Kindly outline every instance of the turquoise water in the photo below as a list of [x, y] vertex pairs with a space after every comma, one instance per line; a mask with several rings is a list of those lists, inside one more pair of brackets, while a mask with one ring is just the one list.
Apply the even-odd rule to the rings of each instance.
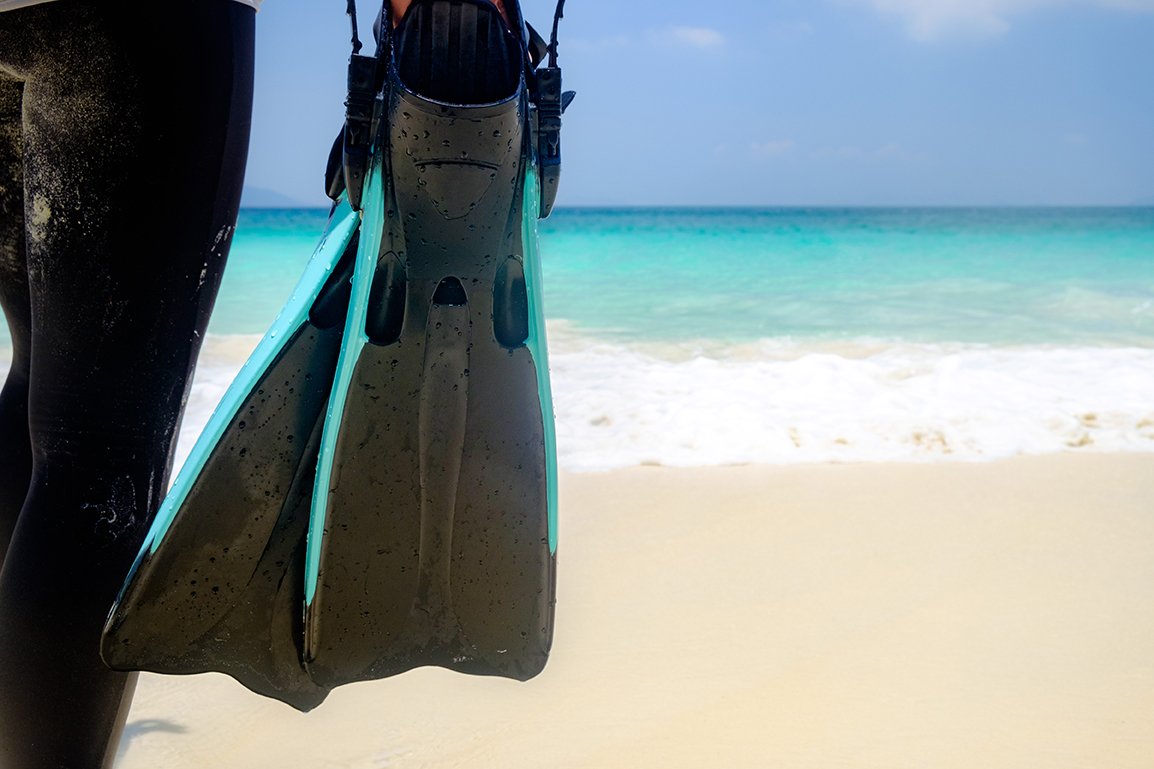
[[1073, 210], [1063, 209], [821, 209], [754, 211], [565, 211], [546, 223], [544, 239], [548, 312], [600, 333], [653, 339], [706, 338], [745, 341], [764, 337], [897, 339], [925, 342], [953, 341], [1004, 344], [1063, 343], [1105, 343], [1151, 345], [1154, 339], [1154, 233], [1154, 209]]
[[[928, 343], [948, 341], [1002, 344], [1103, 344], [1154, 347], [1154, 208], [1114, 209], [901, 209], [659, 210], [561, 210], [541, 224], [546, 313], [596, 337], [619, 341], [709, 339], [742, 343], [761, 338], [902, 340]], [[289, 294], [324, 226], [325, 211], [242, 211], [242, 215], [211, 331], [219, 334], [264, 332]]]
[[[873, 339], [933, 343], [950, 341], [1004, 345], [1041, 344], [1094, 344], [1154, 347], [1154, 208], [1082, 209], [1005, 209], [560, 210], [541, 224], [547, 318], [567, 320], [577, 332], [617, 342], [699, 340], [741, 343], [764, 338], [815, 340]], [[218, 334], [257, 334], [265, 332], [290, 294], [326, 223], [326, 210], [243, 210], [210, 332]], [[0, 346], [9, 346], [5, 327]]]
[[317, 209], [283, 210], [246, 209], [241, 211], [225, 274], [209, 329], [212, 334], [261, 334], [265, 332], [289, 297], [317, 245], [328, 219], [328, 211]]
[[[1154, 208], [1112, 209], [958, 209], [560, 210], [540, 226], [559, 463], [569, 471], [596, 470], [652, 463], [678, 466], [768, 462], [981, 460], [1064, 451], [1154, 451]], [[326, 211], [243, 211], [189, 404], [179, 458], [295, 286], [326, 223]], [[0, 338], [0, 375], [9, 352]]]

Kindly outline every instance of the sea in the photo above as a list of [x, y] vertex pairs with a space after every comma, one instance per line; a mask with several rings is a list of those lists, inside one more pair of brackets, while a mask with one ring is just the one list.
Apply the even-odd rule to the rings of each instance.
[[[919, 208], [593, 209], [560, 209], [540, 225], [547, 325], [560, 465], [568, 471], [589, 472], [640, 465], [701, 466], [755, 463], [988, 461], [1017, 455], [1068, 452], [1154, 451], [1154, 208]], [[230, 260], [188, 407], [178, 460], [184, 457], [224, 390], [290, 294], [324, 229], [328, 211], [246, 209], [241, 214]], [[7, 337], [0, 337], [0, 374], [10, 354]]]

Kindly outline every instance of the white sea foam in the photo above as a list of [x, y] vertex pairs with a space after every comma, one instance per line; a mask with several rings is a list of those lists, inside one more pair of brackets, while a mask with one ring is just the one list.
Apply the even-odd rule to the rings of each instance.
[[[609, 344], [580, 336], [564, 323], [550, 323], [551, 365], [561, 467], [571, 471], [594, 471], [644, 464], [677, 466], [844, 461], [984, 461], [1017, 455], [1077, 451], [1154, 451], [1154, 349], [1098, 347], [1035, 347], [1001, 348], [972, 345], [897, 344], [869, 340], [818, 345], [782, 340], [727, 346], [705, 342], [656, 345]], [[258, 338], [254, 336], [209, 336], [192, 389], [178, 448], [177, 467], [187, 457], [194, 441]]]
[[580, 348], [568, 339], [551, 357], [560, 462], [567, 469], [586, 472], [643, 464], [694, 466], [751, 463], [980, 460], [1064, 451], [1154, 451], [1154, 350], [1130, 348], [992, 348], [974, 345], [922, 345], [867, 342], [815, 347], [778, 340], [704, 352], [682, 344], [661, 352], [619, 345], [589, 343]]

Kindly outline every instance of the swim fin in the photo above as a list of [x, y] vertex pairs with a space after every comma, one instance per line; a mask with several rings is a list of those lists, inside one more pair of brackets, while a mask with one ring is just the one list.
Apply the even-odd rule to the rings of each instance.
[[214, 412], [154, 522], [105, 628], [101, 654], [113, 669], [169, 673], [226, 672], [254, 691], [309, 711], [335, 686], [429, 665], [527, 680], [543, 668], [552, 642], [556, 549], [556, 454], [545, 342], [536, 220], [551, 208], [559, 169], [560, 81], [554, 33], [549, 68], [530, 63], [520, 9], [510, 0], [513, 35], [488, 0], [415, 0], [399, 27], [383, 23], [376, 57], [352, 57], [349, 112], [340, 152], [333, 150], [326, 187], [343, 197], [296, 292]]
[[526, 82], [525, 45], [508, 31], [494, 7], [484, 0], [416, 0], [392, 36], [383, 91], [384, 116], [365, 195], [365, 238], [380, 226], [380, 250], [361, 249], [353, 279], [353, 297], [324, 431], [308, 540], [305, 665], [313, 681], [324, 687], [392, 675], [420, 665], [437, 665], [465, 672], [529, 679], [543, 668], [552, 641], [556, 538], [556, 460], [544, 332], [536, 225], [541, 205], [534, 126], [536, 114]]
[[226, 672], [254, 691], [308, 711], [328, 694], [310, 680], [301, 663], [302, 618], [301, 613], [306, 532], [324, 411], [340, 350], [354, 258], [358, 243], [358, 220], [347, 204], [335, 208], [327, 230], [291, 298], [230, 387], [205, 428], [167, 496], [108, 621], [103, 638], [102, 657], [114, 669], [180, 674], [214, 671]]

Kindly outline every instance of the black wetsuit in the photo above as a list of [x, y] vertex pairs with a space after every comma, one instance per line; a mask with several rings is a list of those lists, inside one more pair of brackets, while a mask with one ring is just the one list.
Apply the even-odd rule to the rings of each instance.
[[109, 671], [98, 658], [101, 627], [167, 487], [174, 443], [195, 360], [218, 289], [238, 210], [248, 142], [252, 96], [254, 10], [231, 0], [61, 0], [0, 13], [0, 298], [13, 338], [13, 362], [0, 399], [0, 552], [6, 552], [0, 577], [0, 769], [110, 766], [131, 700], [135, 676]]

